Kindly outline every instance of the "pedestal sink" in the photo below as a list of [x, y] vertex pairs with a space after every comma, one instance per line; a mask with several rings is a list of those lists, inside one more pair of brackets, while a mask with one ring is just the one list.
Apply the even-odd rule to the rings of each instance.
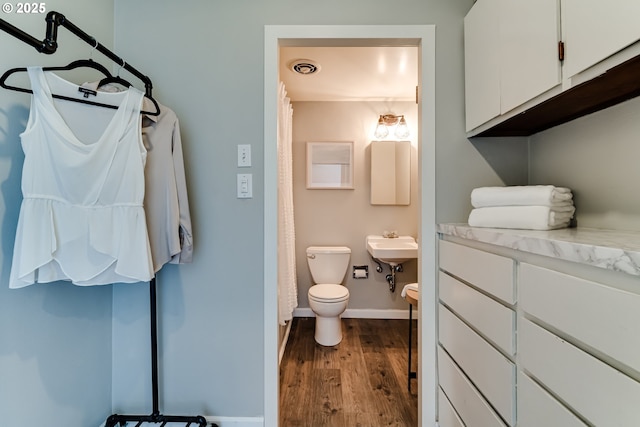
[[410, 236], [401, 236], [390, 238], [379, 235], [370, 235], [366, 237], [366, 246], [368, 251], [372, 257], [393, 267], [409, 260], [418, 258], [418, 245], [414, 238]]

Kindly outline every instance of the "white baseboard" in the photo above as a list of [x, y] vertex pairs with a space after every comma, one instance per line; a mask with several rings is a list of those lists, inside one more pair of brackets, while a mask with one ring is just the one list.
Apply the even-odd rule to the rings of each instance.
[[[209, 422], [212, 422], [218, 425], [218, 427], [264, 427], [264, 417], [222, 417], [208, 416], [204, 418]], [[182, 424], [181, 427], [185, 427]]]
[[[391, 309], [348, 309], [340, 316], [343, 318], [354, 318], [377, 319], [409, 319], [409, 310]], [[310, 308], [295, 308], [293, 315], [295, 317], [315, 317], [315, 315]], [[418, 310], [413, 310], [412, 319], [418, 319], [419, 317]]]

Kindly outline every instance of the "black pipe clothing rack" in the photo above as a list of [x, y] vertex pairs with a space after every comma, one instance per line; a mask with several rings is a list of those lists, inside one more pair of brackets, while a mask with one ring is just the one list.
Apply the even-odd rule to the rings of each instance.
[[[93, 37], [89, 35], [69, 21], [60, 13], [52, 11], [47, 14], [45, 19], [47, 23], [45, 39], [41, 41], [0, 18], [0, 29], [33, 47], [40, 53], [49, 54], [55, 53], [58, 47], [57, 41], [58, 27], [63, 26], [71, 32], [116, 63], [142, 81], [145, 86], [145, 95], [153, 104], [156, 110], [152, 112], [144, 111], [140, 113], [156, 116], [160, 114], [159, 105], [152, 95], [152, 83], [148, 76], [143, 74], [101, 44]], [[106, 78], [101, 81], [100, 85], [109, 82], [119, 83], [128, 86], [132, 85], [120, 77], [119, 72], [117, 76], [112, 76], [107, 69], [100, 64], [92, 60], [79, 60], [65, 67], [44, 68], [47, 70], [66, 70], [82, 66], [98, 69], [105, 74]], [[5, 72], [0, 79], [0, 86], [6, 89], [32, 93], [30, 89], [17, 87], [6, 84], [7, 78], [14, 73], [27, 71], [27, 68], [14, 68]], [[54, 98], [63, 99], [75, 102], [97, 105], [110, 108], [118, 108], [116, 106], [94, 102], [84, 99], [74, 98], [53, 94]]]
[[[58, 27], [62, 26], [138, 78], [144, 83], [146, 96], [152, 99], [152, 83], [150, 79], [128, 63], [101, 44], [94, 38], [69, 21], [63, 14], [51, 10], [46, 16], [46, 35], [44, 40], [39, 40], [0, 18], [0, 29], [29, 45], [33, 47], [39, 52], [45, 54], [52, 54], [56, 52], [58, 46], [57, 39]], [[105, 427], [126, 427], [130, 422], [135, 423], [135, 427], [139, 427], [146, 423], [160, 424], [160, 427], [164, 427], [167, 423], [185, 423], [185, 427], [207, 427], [207, 420], [201, 416], [182, 416], [162, 415], [159, 410], [158, 387], [158, 360], [157, 341], [158, 343], [156, 281], [155, 276], [150, 282], [150, 321], [153, 409], [151, 415], [122, 415], [114, 414], [108, 417]], [[213, 422], [210, 427], [218, 427]]]
[[51, 11], [46, 14], [46, 32], [44, 40], [39, 40], [0, 18], [0, 29], [29, 45], [33, 47], [39, 52], [45, 54], [53, 54], [57, 51], [58, 45], [57, 41], [58, 27], [60, 26], [64, 27], [107, 57], [141, 80], [145, 86], [145, 93], [150, 97], [152, 92], [152, 83], [149, 77], [142, 73], [111, 51], [101, 44], [94, 38], [69, 21], [62, 13]]
[[[158, 388], [158, 365], [157, 342], [157, 310], [156, 281], [155, 277], [150, 280], [150, 293], [151, 347], [152, 377], [153, 412], [149, 415], [122, 415], [114, 414], [109, 417], [106, 422], [105, 427], [122, 427], [126, 426], [128, 422], [136, 422], [135, 426], [140, 427], [144, 423], [159, 423], [162, 427], [169, 423], [186, 423], [185, 427], [195, 426], [206, 427], [207, 422], [203, 416], [178, 416], [162, 415], [159, 413]], [[217, 427], [216, 424], [211, 423], [211, 427]]]

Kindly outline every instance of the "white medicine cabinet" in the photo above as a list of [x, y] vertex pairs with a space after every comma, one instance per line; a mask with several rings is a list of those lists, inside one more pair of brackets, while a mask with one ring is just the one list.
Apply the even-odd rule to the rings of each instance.
[[410, 205], [411, 175], [411, 145], [410, 141], [372, 141], [371, 146], [371, 205]]

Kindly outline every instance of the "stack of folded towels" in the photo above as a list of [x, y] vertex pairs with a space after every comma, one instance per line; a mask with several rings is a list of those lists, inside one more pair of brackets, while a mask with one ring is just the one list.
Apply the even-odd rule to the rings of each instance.
[[573, 202], [573, 195], [570, 189], [563, 187], [557, 187], [550, 185], [535, 185], [529, 186], [483, 187], [474, 189], [471, 194], [471, 203], [474, 208], [470, 213], [468, 222], [470, 226], [481, 227], [542, 230], [550, 230], [568, 227], [575, 210]]

